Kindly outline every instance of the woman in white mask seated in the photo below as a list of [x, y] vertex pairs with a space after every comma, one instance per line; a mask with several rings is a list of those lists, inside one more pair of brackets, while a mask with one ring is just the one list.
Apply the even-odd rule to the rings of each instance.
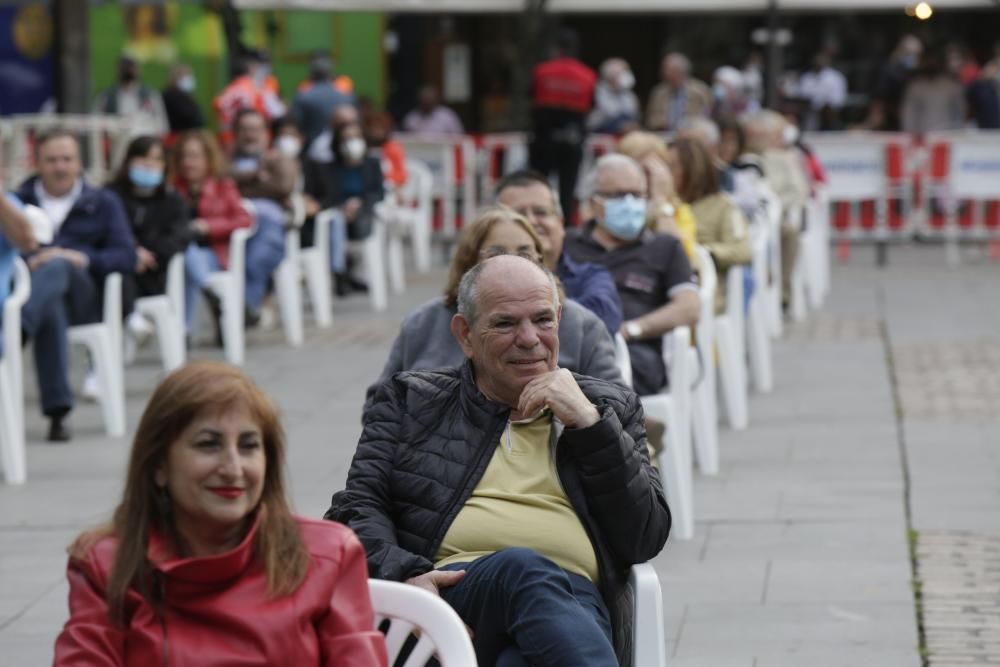
[[307, 167], [305, 189], [307, 194], [317, 201], [322, 209], [335, 208], [340, 214], [335, 217], [331, 226], [330, 243], [331, 270], [335, 275], [337, 295], [345, 295], [352, 291], [366, 291], [367, 287], [348, 273], [346, 250], [346, 240], [362, 240], [371, 233], [375, 215], [374, 206], [384, 198], [383, 175], [380, 160], [369, 154], [361, 125], [354, 119], [353, 121], [333, 126], [331, 144], [334, 160], [330, 163], [310, 162]]

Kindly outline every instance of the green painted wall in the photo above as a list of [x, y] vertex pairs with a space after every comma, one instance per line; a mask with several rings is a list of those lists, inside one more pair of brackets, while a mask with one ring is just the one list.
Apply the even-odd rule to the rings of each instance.
[[[272, 56], [274, 72], [280, 83], [283, 97], [290, 103], [298, 85], [307, 75], [309, 55], [318, 50], [327, 50], [336, 60], [338, 72], [354, 79], [356, 94], [370, 97], [378, 107], [384, 105], [386, 72], [382, 47], [384, 24], [382, 14], [368, 12], [246, 11], [241, 14], [244, 41], [254, 47], [268, 49]], [[215, 120], [211, 110], [211, 100], [226, 84], [227, 65], [224, 32], [217, 16], [192, 3], [168, 2], [160, 19], [167, 27], [167, 39], [146, 40], [132, 49], [142, 64], [142, 79], [158, 89], [164, 85], [170, 65], [175, 62], [184, 62], [192, 67], [198, 82], [197, 97], [208, 118]], [[116, 78], [117, 60], [128, 43], [126, 9], [116, 5], [100, 5], [90, 10], [91, 78], [93, 95], [111, 85]]]

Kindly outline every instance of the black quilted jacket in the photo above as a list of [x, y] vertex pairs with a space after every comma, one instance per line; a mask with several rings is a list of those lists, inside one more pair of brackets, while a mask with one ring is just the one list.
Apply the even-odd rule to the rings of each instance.
[[[370, 577], [401, 581], [433, 569], [433, 559], [451, 523], [483, 475], [506, 425], [510, 408], [487, 399], [475, 385], [471, 366], [468, 362], [458, 369], [398, 373], [380, 388], [364, 418], [364, 429], [348, 475], [346, 489], [335, 494], [325, 518], [345, 523], [355, 531], [367, 550]], [[563, 430], [556, 445], [557, 469], [564, 489], [587, 530], [599, 561], [602, 593], [614, 616], [630, 565], [647, 561], [660, 552], [667, 539], [672, 520], [657, 473], [648, 463], [643, 413], [637, 395], [605, 380], [574, 375], [582, 391], [598, 408], [602, 419], [590, 428]]]

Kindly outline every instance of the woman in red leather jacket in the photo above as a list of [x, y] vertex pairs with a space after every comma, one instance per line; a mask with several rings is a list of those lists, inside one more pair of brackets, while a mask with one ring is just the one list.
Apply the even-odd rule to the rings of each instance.
[[213, 271], [224, 270], [228, 267], [230, 237], [235, 230], [252, 226], [251, 215], [243, 208], [240, 194], [233, 180], [225, 176], [225, 162], [217, 143], [210, 133], [203, 130], [194, 130], [182, 134], [175, 145], [171, 165], [174, 187], [188, 205], [190, 220], [190, 230], [194, 239], [185, 252], [186, 291], [185, 308], [186, 327], [189, 333], [200, 293], [210, 300], [213, 310], [218, 311], [218, 297], [206, 289], [209, 276]]
[[210, 667], [214, 665], [277, 665], [359, 667], [387, 665], [384, 638], [374, 627], [364, 549], [353, 533], [341, 524], [293, 517], [286, 500], [283, 475], [285, 439], [274, 404], [239, 370], [217, 362], [197, 362], [172, 373], [157, 388], [139, 423], [130, 458], [123, 497], [110, 523], [81, 535], [70, 549], [68, 572], [70, 617], [55, 644], [55, 667], [149, 665]]

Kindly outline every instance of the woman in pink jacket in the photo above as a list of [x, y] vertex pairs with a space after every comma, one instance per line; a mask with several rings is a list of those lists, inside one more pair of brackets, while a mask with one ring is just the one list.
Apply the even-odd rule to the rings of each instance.
[[68, 568], [70, 617], [55, 644], [55, 667], [84, 666], [283, 665], [357, 667], [384, 666], [388, 662], [383, 636], [374, 628], [364, 549], [351, 531], [340, 524], [293, 517], [286, 501], [283, 474], [285, 444], [276, 408], [268, 397], [238, 370], [218, 362], [198, 362], [171, 373], [155, 391], [136, 431], [122, 500], [108, 524], [81, 535], [71, 548]]

